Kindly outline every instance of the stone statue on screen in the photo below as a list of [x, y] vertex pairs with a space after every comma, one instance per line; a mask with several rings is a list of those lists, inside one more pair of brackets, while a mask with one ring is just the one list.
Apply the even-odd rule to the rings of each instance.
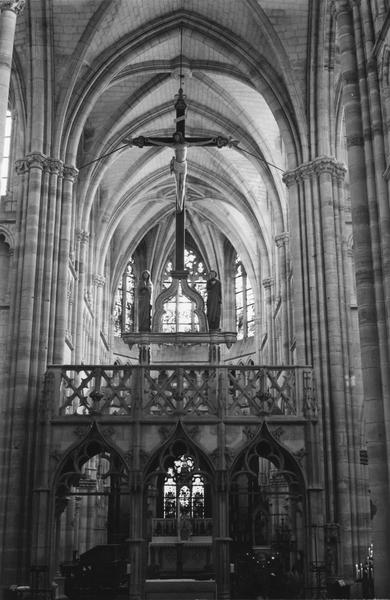
[[151, 332], [151, 319], [152, 297], [153, 287], [149, 270], [144, 270], [141, 275], [137, 290], [138, 294], [138, 330], [141, 332]]
[[216, 331], [220, 330], [221, 302], [222, 304], [221, 287], [221, 282], [217, 278], [217, 273], [213, 269], [209, 274], [206, 286], [207, 296], [207, 300], [206, 304], [207, 310], [207, 322], [208, 320], [209, 331]]

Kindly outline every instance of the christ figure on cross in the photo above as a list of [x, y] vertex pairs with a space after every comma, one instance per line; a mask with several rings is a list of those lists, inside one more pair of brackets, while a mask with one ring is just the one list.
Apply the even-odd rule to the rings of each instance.
[[131, 146], [137, 146], [141, 148], [145, 146], [158, 146], [173, 147], [175, 154], [170, 163], [170, 172], [175, 176], [176, 182], [176, 213], [182, 213], [184, 209], [184, 205], [186, 188], [187, 166], [187, 150], [190, 146], [213, 147], [221, 148], [226, 146], [231, 147], [237, 145], [238, 141], [220, 136], [215, 137], [193, 138], [185, 138], [185, 113], [186, 105], [182, 88], [180, 88], [175, 105], [176, 111], [176, 130], [172, 137], [147, 137], [141, 136], [134, 138], [128, 138], [123, 140]]
[[175, 144], [175, 156], [171, 158], [170, 169], [171, 174], [174, 174], [176, 181], [176, 212], [179, 213], [183, 211], [184, 207], [185, 190], [187, 173], [187, 145], [182, 134], [176, 131], [173, 137]]

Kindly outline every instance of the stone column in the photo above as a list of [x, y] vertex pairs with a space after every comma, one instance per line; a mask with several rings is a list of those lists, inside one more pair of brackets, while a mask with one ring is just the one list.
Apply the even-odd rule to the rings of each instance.
[[345, 577], [352, 577], [353, 549], [356, 532], [356, 509], [352, 503], [358, 489], [354, 471], [357, 456], [354, 444], [353, 415], [348, 403], [349, 397], [345, 382], [345, 373], [349, 373], [350, 366], [349, 345], [345, 307], [344, 257], [341, 250], [342, 232], [339, 216], [339, 199], [338, 187], [340, 178], [344, 177], [345, 168], [332, 157], [323, 156], [315, 159], [286, 174], [284, 180], [300, 203], [291, 210], [298, 210], [296, 230], [291, 223], [291, 229], [297, 237], [294, 248], [300, 248], [300, 263], [293, 255], [294, 273], [302, 283], [295, 291], [294, 305], [298, 310], [299, 327], [304, 329], [303, 335], [297, 330], [297, 339], [301, 343], [308, 344], [308, 348], [299, 355], [307, 357], [309, 364], [313, 364], [317, 380], [317, 389], [321, 391], [322, 418], [322, 432], [316, 434], [323, 436], [325, 450], [324, 457], [324, 476], [326, 484], [325, 505], [325, 518], [327, 522], [337, 522], [341, 525], [342, 545], [344, 556], [340, 557], [339, 572]]
[[230, 599], [230, 547], [231, 539], [229, 536], [229, 504], [228, 481], [228, 475], [226, 469], [218, 469], [216, 476], [216, 483], [215, 510], [216, 514], [213, 519], [214, 527], [213, 533], [214, 537], [214, 560], [218, 599]]
[[134, 421], [128, 437], [130, 441], [128, 454], [129, 460], [129, 482], [130, 504], [129, 549], [130, 574], [129, 585], [129, 596], [130, 600], [141, 600], [144, 596], [144, 590], [145, 576], [147, 565], [147, 549], [143, 531], [144, 523], [144, 505], [143, 501], [144, 491], [144, 485], [143, 472], [141, 466], [141, 458], [143, 450], [142, 439], [142, 427], [141, 423], [142, 413], [142, 400], [144, 396], [143, 383], [144, 385], [144, 369], [139, 369], [138, 374], [139, 380], [137, 384], [138, 396], [133, 412]]
[[25, 0], [0, 0], [0, 168], [1, 170], [2, 150], [3, 152], [6, 119], [6, 114], [8, 107], [8, 103], [14, 41], [17, 15], [21, 14], [25, 4]]
[[146, 555], [145, 540], [143, 536], [143, 486], [142, 471], [135, 469], [130, 471], [129, 475], [130, 479], [130, 513], [131, 517], [130, 522], [129, 551], [129, 559], [131, 571], [130, 575], [129, 596], [131, 600], [141, 600], [143, 596], [145, 573], [147, 559]]
[[145, 542], [143, 535], [143, 484], [142, 471], [136, 467], [138, 462], [137, 458], [134, 462], [134, 468], [129, 471], [130, 507], [129, 555], [130, 573], [129, 596], [131, 600], [140, 600], [143, 596], [147, 558]]
[[73, 186], [78, 172], [75, 168], [68, 166], [64, 166], [62, 188], [62, 204], [59, 235], [60, 241], [58, 252], [57, 298], [56, 303], [56, 325], [53, 355], [53, 359], [54, 363], [59, 364], [63, 363], [65, 338], [67, 329], [67, 316], [68, 312], [67, 297], [66, 293], [68, 276], [69, 265], [71, 230], [72, 207], [73, 201]]
[[94, 338], [92, 351], [93, 353], [93, 362], [97, 362], [99, 360], [100, 352], [100, 332], [102, 328], [103, 306], [103, 291], [106, 279], [103, 274], [94, 274], [95, 298], [95, 317]]
[[[13, 334], [9, 349], [10, 363], [9, 387], [6, 401], [9, 405], [4, 407], [7, 418], [5, 430], [1, 440], [4, 460], [1, 466], [6, 469], [2, 491], [6, 500], [7, 496], [12, 497], [12, 506], [8, 505], [9, 513], [2, 532], [4, 536], [3, 569], [3, 581], [8, 581], [17, 564], [22, 568], [27, 569], [30, 539], [30, 512], [27, 493], [24, 487], [30, 479], [34, 470], [33, 451], [33, 441], [35, 436], [36, 402], [36, 376], [38, 360], [37, 354], [36, 323], [39, 313], [35, 300], [37, 272], [42, 234], [40, 226], [41, 192], [46, 157], [40, 153], [32, 153], [18, 163], [18, 171], [23, 177], [23, 196], [20, 200], [22, 216], [22, 221], [19, 242], [25, 250], [22, 257], [18, 249], [16, 269], [15, 298], [13, 313]], [[16, 475], [24, 472], [24, 482]]]
[[89, 240], [90, 236], [88, 231], [77, 230], [76, 233], [78, 253], [77, 254], [77, 280], [75, 298], [75, 317], [76, 321], [75, 328], [75, 359], [76, 363], [80, 363], [84, 359], [83, 352], [85, 349], [83, 343], [84, 333], [83, 328], [84, 298], [86, 290], [86, 258]]
[[267, 336], [267, 345], [266, 360], [267, 364], [274, 364], [274, 335], [273, 316], [272, 312], [273, 306], [273, 296], [272, 292], [274, 281], [272, 278], [265, 278], [262, 282], [264, 288], [265, 298], [265, 316]]
[[[377, 133], [371, 130], [371, 124], [378, 120], [378, 114], [371, 105], [377, 94], [376, 85], [372, 80], [372, 68], [369, 76], [362, 68], [364, 56], [369, 49], [362, 47], [364, 40], [360, 38], [362, 26], [360, 8], [345, 0], [336, 0], [335, 5], [343, 87], [343, 99], [345, 110], [345, 121], [352, 204], [352, 218], [357, 295], [364, 395], [364, 405], [371, 500], [376, 509], [372, 519], [372, 540], [374, 544], [375, 578], [375, 592], [377, 597], [390, 597], [390, 580], [388, 574], [388, 562], [390, 554], [390, 517], [389, 496], [390, 492], [388, 462], [390, 452], [387, 440], [390, 428], [388, 408], [384, 400], [389, 394], [388, 322], [381, 323], [384, 317], [384, 293], [388, 296], [388, 267], [381, 259], [389, 255], [385, 248], [388, 238], [388, 194], [383, 203], [381, 184], [373, 179], [373, 170], [376, 161], [382, 160], [371, 141], [377, 139]], [[372, 94], [369, 102], [367, 96], [367, 90]], [[371, 109], [372, 114], [367, 114], [367, 108]], [[374, 147], [375, 157], [371, 154]]]
[[281, 322], [281, 350], [282, 364], [291, 364], [290, 357], [290, 337], [289, 314], [289, 305], [290, 299], [288, 293], [288, 248], [289, 234], [285, 232], [276, 236], [275, 240], [278, 250], [279, 278], [280, 278]]
[[213, 506], [213, 562], [215, 566], [215, 573], [217, 588], [217, 595], [218, 599], [230, 599], [230, 549], [231, 539], [229, 535], [229, 482], [226, 457], [226, 430], [225, 426], [226, 406], [222, 390], [228, 388], [226, 379], [220, 382], [221, 386], [217, 397], [219, 421], [217, 428], [218, 442], [218, 448], [216, 456], [216, 467], [214, 487], [215, 493], [215, 502]]
[[52, 317], [53, 283], [53, 273], [55, 273], [56, 259], [55, 252], [56, 242], [55, 238], [56, 228], [56, 223], [59, 219], [58, 184], [59, 179], [62, 175], [63, 167], [62, 161], [47, 158], [45, 162], [45, 180], [41, 195], [42, 210], [45, 205], [45, 210], [41, 215], [42, 231], [45, 231], [44, 244], [44, 250], [39, 257], [38, 267], [40, 278], [40, 286], [35, 295], [39, 298], [40, 306], [40, 318], [37, 323], [38, 329], [36, 333], [39, 344], [38, 366], [37, 377], [39, 378], [43, 364], [45, 368], [45, 365], [52, 360], [49, 354], [49, 349], [52, 345], [54, 337]]
[[[16, 163], [17, 173], [21, 175], [20, 216], [19, 242], [15, 266], [14, 300], [11, 319], [12, 329], [9, 351], [9, 377], [6, 397], [10, 407], [4, 409], [7, 415], [7, 421], [0, 437], [5, 449], [2, 465], [7, 470], [0, 476], [4, 482], [3, 493], [5, 497], [12, 495], [13, 501], [9, 508], [9, 517], [2, 532], [5, 536], [4, 569], [4, 582], [12, 577], [12, 570], [26, 571], [32, 559], [30, 549], [35, 560], [42, 560], [46, 548], [43, 529], [38, 518], [32, 523], [31, 515], [47, 515], [48, 476], [47, 471], [47, 455], [43, 452], [43, 461], [35, 461], [35, 453], [38, 443], [43, 449], [47, 440], [43, 423], [45, 417], [39, 412], [42, 407], [38, 400], [42, 391], [42, 373], [46, 367], [49, 355], [48, 350], [53, 314], [52, 276], [55, 223], [57, 216], [57, 180], [62, 168], [62, 163], [35, 151]], [[34, 497], [32, 510], [27, 481], [34, 481]], [[14, 537], [18, 535], [15, 525], [17, 520], [22, 533], [15, 542]], [[18, 472], [24, 472], [23, 480], [15, 480]], [[13, 510], [18, 517], [13, 518]]]

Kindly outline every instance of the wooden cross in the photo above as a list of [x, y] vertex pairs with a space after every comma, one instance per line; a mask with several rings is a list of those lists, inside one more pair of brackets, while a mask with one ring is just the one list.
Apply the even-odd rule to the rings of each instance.
[[183, 278], [185, 272], [184, 258], [185, 252], [185, 203], [187, 164], [186, 156], [188, 146], [214, 147], [221, 148], [226, 146], [231, 147], [236, 146], [238, 142], [234, 140], [220, 136], [214, 137], [185, 137], [185, 121], [186, 103], [182, 88], [180, 88], [176, 98], [175, 106], [176, 112], [176, 129], [171, 137], [147, 137], [141, 136], [134, 138], [130, 138], [123, 140], [131, 146], [136, 146], [141, 148], [147, 146], [160, 146], [171, 147], [175, 150], [175, 155], [172, 159], [170, 165], [170, 169], [176, 180], [176, 247], [175, 270], [171, 275], [177, 278], [180, 273]]

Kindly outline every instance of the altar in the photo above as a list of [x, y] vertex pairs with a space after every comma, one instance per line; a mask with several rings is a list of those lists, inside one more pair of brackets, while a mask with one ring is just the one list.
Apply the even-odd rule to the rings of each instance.
[[197, 580], [204, 580], [213, 577], [212, 552], [212, 540], [211, 536], [194, 536], [187, 540], [180, 540], [175, 536], [168, 536], [152, 540], [149, 544], [149, 572], [154, 574], [159, 577], [166, 578], [170, 577], [180, 579], [184, 577], [192, 577]]
[[197, 580], [189, 579], [148, 579], [145, 583], [145, 600], [216, 600], [216, 582], [213, 580]]

